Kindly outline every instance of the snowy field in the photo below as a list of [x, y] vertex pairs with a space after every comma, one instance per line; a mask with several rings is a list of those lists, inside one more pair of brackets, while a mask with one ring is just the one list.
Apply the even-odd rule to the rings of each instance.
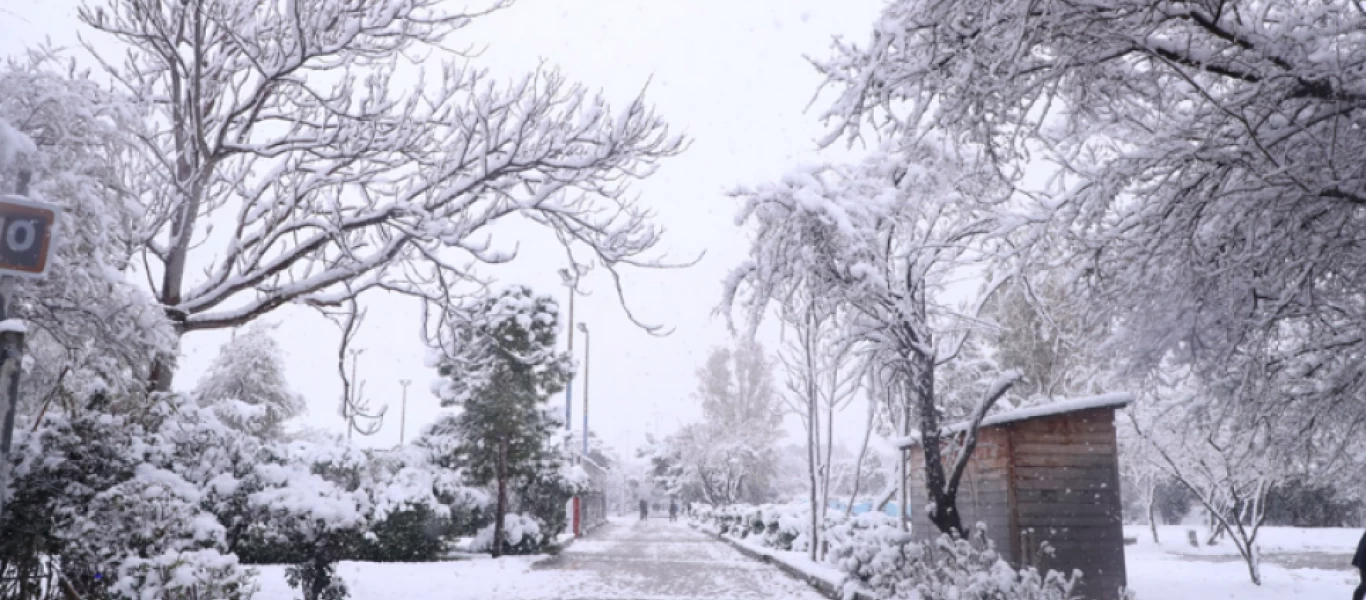
[[[1214, 546], [1190, 547], [1185, 526], [1159, 527], [1160, 546], [1153, 544], [1150, 531], [1144, 526], [1125, 527], [1126, 536], [1137, 537], [1139, 543], [1126, 547], [1128, 581], [1140, 600], [1268, 600], [1349, 598], [1359, 576], [1350, 568], [1350, 558], [1362, 533], [1360, 529], [1266, 527], [1259, 532], [1258, 542], [1264, 557], [1262, 566], [1263, 586], [1251, 584], [1245, 565], [1234, 546], [1226, 540]], [[1286, 568], [1285, 564], [1296, 565], [1311, 564], [1313, 568]], [[1197, 533], [1205, 534], [1204, 528], [1196, 528]]]
[[[1264, 554], [1302, 553], [1353, 554], [1363, 533], [1362, 529], [1344, 528], [1315, 528], [1263, 527], [1258, 531], [1257, 544]], [[1162, 549], [1172, 553], [1195, 555], [1238, 555], [1235, 546], [1225, 538], [1213, 546], [1203, 546], [1207, 533], [1205, 527], [1175, 526], [1160, 526], [1158, 532]], [[1141, 526], [1125, 526], [1125, 537], [1136, 537], [1141, 544], [1153, 545], [1149, 527]], [[1187, 542], [1187, 529], [1195, 529], [1199, 536], [1201, 546], [1197, 549]], [[1349, 563], [1343, 563], [1344, 568], [1350, 568]]]
[[1354, 571], [1300, 568], [1290, 569], [1268, 562], [1262, 565], [1263, 584], [1259, 587], [1251, 583], [1244, 563], [1240, 559], [1217, 562], [1175, 555], [1155, 546], [1149, 543], [1126, 547], [1128, 582], [1140, 600], [1272, 600], [1349, 598], [1358, 578]]

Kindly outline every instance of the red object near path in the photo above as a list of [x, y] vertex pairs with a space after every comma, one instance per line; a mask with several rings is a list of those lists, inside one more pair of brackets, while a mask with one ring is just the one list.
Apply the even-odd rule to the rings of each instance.
[[581, 522], [580, 497], [574, 496], [572, 500], [572, 529], [573, 533], [576, 537], [581, 535]]

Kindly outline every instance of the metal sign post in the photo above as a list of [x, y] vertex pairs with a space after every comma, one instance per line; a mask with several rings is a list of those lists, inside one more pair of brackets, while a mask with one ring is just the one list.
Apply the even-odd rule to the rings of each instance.
[[[10, 474], [10, 452], [19, 396], [19, 387], [26, 330], [23, 322], [15, 318], [14, 277], [41, 278], [47, 275], [49, 267], [49, 255], [53, 245], [59, 209], [53, 206], [30, 201], [21, 196], [0, 195], [0, 524], [4, 521]], [[21, 195], [27, 193], [28, 173], [20, 173], [18, 191]]]

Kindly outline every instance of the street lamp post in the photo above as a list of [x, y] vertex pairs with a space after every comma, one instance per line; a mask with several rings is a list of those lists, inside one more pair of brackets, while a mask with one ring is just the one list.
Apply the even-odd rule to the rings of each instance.
[[[574, 343], [574, 306], [576, 291], [576, 278], [571, 275], [568, 269], [560, 269], [559, 273], [564, 284], [569, 288], [568, 331], [568, 352], [572, 359]], [[572, 427], [572, 395], [573, 383], [571, 378], [565, 389], [566, 415], [565, 426], [566, 431], [570, 431]]]
[[406, 428], [406, 402], [408, 386], [412, 383], [410, 379], [402, 379], [398, 381], [403, 388], [401, 405], [400, 428], [400, 446], [404, 445]]
[[[353, 386], [351, 397], [346, 399], [343, 405], [343, 416], [347, 426], [347, 437], [348, 443], [352, 438], [352, 430], [354, 429], [355, 415], [354, 409], [359, 400], [359, 393]], [[352, 357], [351, 374], [352, 387], [356, 381], [358, 359], [359, 355], [363, 353], [364, 349], [349, 348], [347, 352]]]
[[583, 433], [582, 452], [585, 457], [588, 455], [589, 415], [589, 382], [591, 349], [591, 345], [589, 331], [585, 323], [578, 323], [577, 327], [584, 335], [585, 356], [584, 363], [584, 389], [583, 428]]

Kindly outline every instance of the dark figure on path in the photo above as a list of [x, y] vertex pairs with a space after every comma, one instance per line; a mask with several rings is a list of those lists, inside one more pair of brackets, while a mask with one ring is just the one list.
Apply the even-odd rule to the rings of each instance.
[[644, 521], [647, 517], [648, 511], [648, 507], [647, 503], [643, 498], [639, 502], [640, 519]]
[[678, 507], [676, 501], [671, 500], [669, 507], [669, 517], [670, 521], [676, 521], [677, 517]]
[[1352, 565], [1358, 569], [1361, 576], [1361, 581], [1353, 593], [1353, 600], [1362, 600], [1366, 593], [1366, 534], [1364, 534], [1360, 541], [1352, 562]]

